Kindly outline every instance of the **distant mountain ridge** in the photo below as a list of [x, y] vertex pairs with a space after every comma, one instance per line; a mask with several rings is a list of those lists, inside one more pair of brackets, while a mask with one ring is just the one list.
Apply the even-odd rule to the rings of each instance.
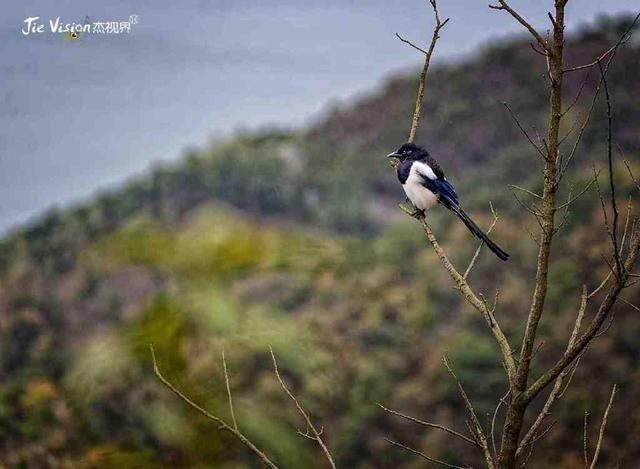
[[[15, 240], [21, 239], [34, 249], [34, 259], [48, 257], [35, 246], [56, 237], [55, 231], [69, 219], [68, 227], [81, 227], [87, 232], [74, 234], [79, 239], [92, 238], [104, 230], [109, 231], [133, 213], [146, 213], [165, 221], [172, 221], [198, 204], [210, 200], [220, 200], [253, 214], [284, 216], [338, 230], [369, 232], [386, 223], [372, 207], [392, 208], [400, 194], [382, 156], [405, 140], [417, 79], [413, 74], [390, 79], [381, 91], [362, 98], [349, 106], [328, 111], [326, 117], [304, 132], [271, 131], [244, 134], [201, 152], [192, 151], [180, 162], [158, 168], [119, 189], [108, 190], [90, 202], [68, 210], [54, 210], [7, 237], [0, 248], [1, 259], [16, 251]], [[533, 59], [525, 41], [513, 41], [489, 46], [476, 58], [459, 64], [436, 67], [430, 74], [418, 142], [426, 145], [440, 161], [454, 182], [473, 188], [470, 168], [488, 185], [524, 182], [529, 171], [519, 161], [526, 161], [529, 150], [501, 102], [508, 102], [521, 121], [531, 128], [543, 129], [546, 121], [542, 63]], [[621, 48], [610, 76], [618, 116], [616, 132], [619, 145], [631, 154], [640, 150], [636, 131], [640, 124], [635, 100], [626, 98], [640, 95], [640, 82], [633, 76], [640, 76], [639, 46], [637, 39]], [[566, 60], [570, 64], [585, 63], [608, 48], [630, 22], [629, 17], [605, 18], [595, 26], [578, 32], [569, 40]], [[600, 144], [597, 130], [588, 129], [582, 146], [584, 158], [595, 154], [590, 144]], [[567, 77], [567, 100], [577, 93], [584, 74], [576, 73]], [[582, 94], [587, 97], [597, 82], [597, 75], [592, 72]], [[576, 116], [589, 103], [583, 102], [576, 109]], [[472, 193], [465, 200], [475, 200]]]

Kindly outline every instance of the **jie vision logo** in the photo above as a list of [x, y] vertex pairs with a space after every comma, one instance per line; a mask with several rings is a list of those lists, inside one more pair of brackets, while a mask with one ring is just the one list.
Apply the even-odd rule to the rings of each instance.
[[82, 22], [64, 22], [59, 15], [54, 19], [43, 20], [38, 16], [34, 16], [25, 18], [21, 32], [25, 36], [45, 34], [57, 34], [63, 36], [66, 40], [73, 41], [78, 40], [82, 35], [91, 34], [127, 34], [131, 32], [132, 26], [138, 24], [138, 15], [130, 15], [126, 21], [93, 21], [87, 15]]

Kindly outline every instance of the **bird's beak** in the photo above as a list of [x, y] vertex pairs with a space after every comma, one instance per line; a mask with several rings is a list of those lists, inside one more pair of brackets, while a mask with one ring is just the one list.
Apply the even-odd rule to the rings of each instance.
[[400, 162], [400, 155], [396, 152], [391, 152], [385, 157], [388, 159], [390, 164], [392, 168], [396, 169], [398, 166]]

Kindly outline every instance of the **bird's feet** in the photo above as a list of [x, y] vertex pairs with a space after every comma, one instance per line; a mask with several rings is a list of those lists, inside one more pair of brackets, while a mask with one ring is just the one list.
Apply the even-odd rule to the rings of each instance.
[[417, 219], [420, 219], [425, 217], [425, 211], [417, 208], [415, 207], [413, 207], [413, 212], [409, 215]]
[[406, 207], [401, 204], [401, 208], [409, 215], [417, 219], [420, 219], [425, 217], [425, 211], [418, 208], [414, 206], [412, 202], [407, 198], [406, 201], [410, 208]]

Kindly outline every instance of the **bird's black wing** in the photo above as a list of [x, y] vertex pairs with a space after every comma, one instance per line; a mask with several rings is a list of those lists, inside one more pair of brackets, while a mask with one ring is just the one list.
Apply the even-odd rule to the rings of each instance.
[[429, 157], [431, 163], [426, 160], [421, 162], [421, 163], [429, 166], [436, 177], [436, 180], [418, 169], [418, 172], [421, 177], [421, 184], [436, 195], [441, 203], [449, 208], [450, 205], [455, 205], [456, 207], [459, 203], [458, 196], [453, 187], [444, 177], [444, 174], [438, 164], [434, 160]]
[[442, 180], [446, 180], [444, 172], [437, 161], [428, 154], [421, 158], [422, 162], [423, 162], [429, 166], [437, 177], [438, 179]]
[[[472, 220], [460, 206], [457, 194], [451, 184], [445, 179], [442, 171], [436, 163], [433, 165], [425, 161], [430, 167], [433, 172], [439, 178], [435, 179], [430, 178], [425, 174], [420, 172], [422, 179], [421, 184], [436, 195], [440, 203], [455, 213], [470, 231], [474, 235], [485, 243], [501, 260], [506, 261], [509, 255], [488, 237], [486, 233]], [[436, 172], [436, 167], [439, 171], [440, 175]]]

